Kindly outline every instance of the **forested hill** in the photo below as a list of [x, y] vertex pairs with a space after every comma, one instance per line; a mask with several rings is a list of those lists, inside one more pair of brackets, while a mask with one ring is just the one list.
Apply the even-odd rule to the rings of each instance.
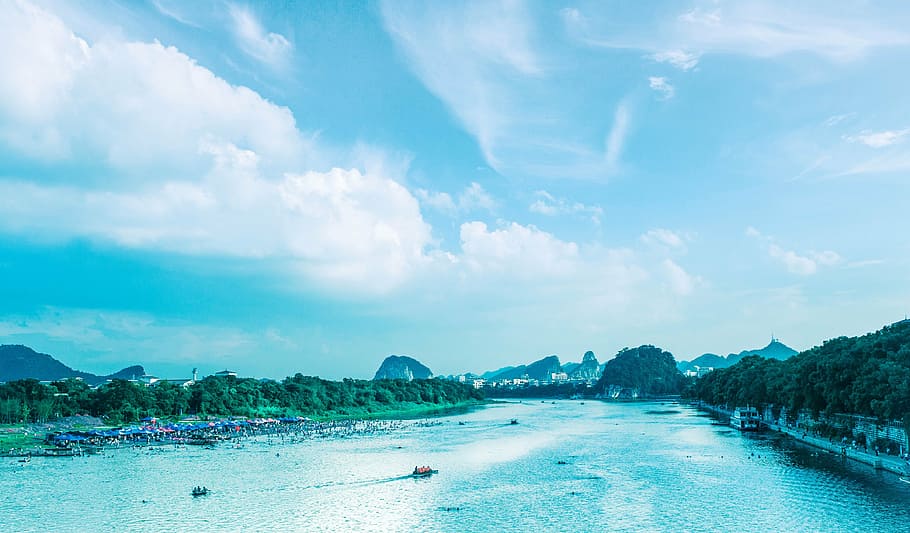
[[676, 366], [676, 362], [672, 354], [652, 345], [644, 345], [637, 348], [626, 348], [620, 351], [616, 357], [606, 362], [603, 373], [595, 388], [598, 393], [604, 391], [612, 385], [638, 389], [640, 395], [644, 397], [657, 395], [681, 393], [686, 383], [686, 379], [679, 371]]
[[883, 420], [900, 420], [910, 416], [910, 321], [905, 320], [885, 327], [879, 331], [858, 337], [838, 337], [783, 361], [752, 356], [727, 369], [716, 370], [699, 379], [694, 386], [694, 396], [711, 404], [728, 406], [773, 404], [787, 407], [793, 412], [806, 407], [815, 413], [850, 413], [877, 417]]
[[741, 351], [737, 354], [728, 354], [725, 358], [708, 352], [689, 362], [683, 361], [677, 363], [677, 367], [683, 372], [693, 370], [697, 367], [724, 368], [732, 366], [748, 356], [757, 355], [766, 358], [785, 360], [799, 352], [787, 346], [776, 339], [772, 338], [771, 342], [762, 349]]
[[101, 376], [72, 369], [50, 355], [37, 352], [27, 346], [19, 345], [0, 345], [0, 382], [11, 381], [23, 379], [54, 380], [78, 377], [91, 384], [98, 384], [110, 379], [134, 379], [145, 374], [143, 367], [138, 365], [125, 368], [113, 374]]

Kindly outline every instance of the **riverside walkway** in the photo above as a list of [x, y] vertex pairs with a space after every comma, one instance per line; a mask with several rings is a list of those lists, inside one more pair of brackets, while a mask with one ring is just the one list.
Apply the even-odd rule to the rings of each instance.
[[[788, 435], [795, 440], [862, 463], [903, 476], [910, 476], [910, 462], [899, 457], [884, 454], [876, 455], [843, 443], [835, 442], [809, 435], [804, 430], [797, 428], [790, 428], [776, 424], [763, 421], [763, 425], [771, 430]], [[733, 412], [718, 407], [698, 402], [691, 404], [699, 409], [710, 412], [723, 417], [729, 417]]]
[[861, 448], [855, 448], [848, 444], [835, 442], [809, 435], [800, 429], [792, 428], [766, 423], [769, 429], [786, 434], [798, 441], [871, 466], [877, 469], [882, 469], [900, 475], [910, 475], [910, 464], [905, 460], [898, 457], [884, 454], [877, 455], [865, 451]]

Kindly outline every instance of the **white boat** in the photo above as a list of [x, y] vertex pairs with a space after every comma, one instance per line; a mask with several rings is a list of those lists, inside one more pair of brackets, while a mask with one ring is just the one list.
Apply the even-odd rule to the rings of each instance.
[[761, 420], [757, 409], [752, 407], [737, 407], [730, 418], [730, 425], [735, 428], [741, 431], [758, 431], [761, 427]]

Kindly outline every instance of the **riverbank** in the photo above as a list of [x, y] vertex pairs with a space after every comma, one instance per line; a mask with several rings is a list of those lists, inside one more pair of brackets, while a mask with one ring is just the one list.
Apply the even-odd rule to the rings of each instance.
[[[764, 426], [770, 430], [786, 436], [796, 441], [864, 464], [902, 476], [910, 476], [910, 463], [898, 457], [884, 454], [877, 455], [844, 443], [838, 443], [813, 436], [804, 431], [779, 425], [773, 423], [763, 422]], [[729, 417], [732, 413], [721, 408], [700, 403], [691, 404], [700, 410], [724, 417]]]
[[[394, 430], [406, 426], [401, 422], [468, 412], [489, 402], [480, 399], [442, 406], [423, 404], [401, 405], [396, 409], [378, 411], [353, 410], [316, 417], [301, 417], [274, 419], [240, 419], [198, 420], [179, 422], [156, 421], [145, 425], [113, 428], [101, 425], [101, 419], [93, 419], [98, 423], [86, 425], [82, 417], [73, 417], [78, 424], [65, 419], [39, 424], [20, 424], [0, 426], [0, 456], [57, 456], [59, 451], [73, 448], [84, 449], [119, 448], [125, 446], [149, 446], [167, 444], [215, 444], [221, 441], [239, 440], [255, 436], [275, 436], [282, 439], [308, 440], [313, 438], [342, 437]], [[54, 440], [48, 441], [47, 436], [55, 434]]]
[[874, 468], [888, 471], [903, 476], [910, 475], [910, 463], [898, 457], [889, 455], [869, 453], [860, 448], [856, 448], [848, 444], [837, 443], [809, 435], [805, 432], [775, 424], [766, 424], [769, 429], [788, 436], [797, 441], [870, 466]]

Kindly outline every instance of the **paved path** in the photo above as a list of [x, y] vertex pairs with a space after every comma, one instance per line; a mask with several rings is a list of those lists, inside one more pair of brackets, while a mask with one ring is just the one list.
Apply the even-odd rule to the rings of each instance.
[[798, 429], [788, 428], [768, 423], [770, 429], [784, 433], [799, 441], [828, 451], [837, 454], [841, 454], [848, 458], [901, 475], [910, 475], [910, 463], [898, 457], [882, 454], [877, 456], [873, 453], [868, 453], [861, 449], [855, 449], [850, 446], [807, 435]]

